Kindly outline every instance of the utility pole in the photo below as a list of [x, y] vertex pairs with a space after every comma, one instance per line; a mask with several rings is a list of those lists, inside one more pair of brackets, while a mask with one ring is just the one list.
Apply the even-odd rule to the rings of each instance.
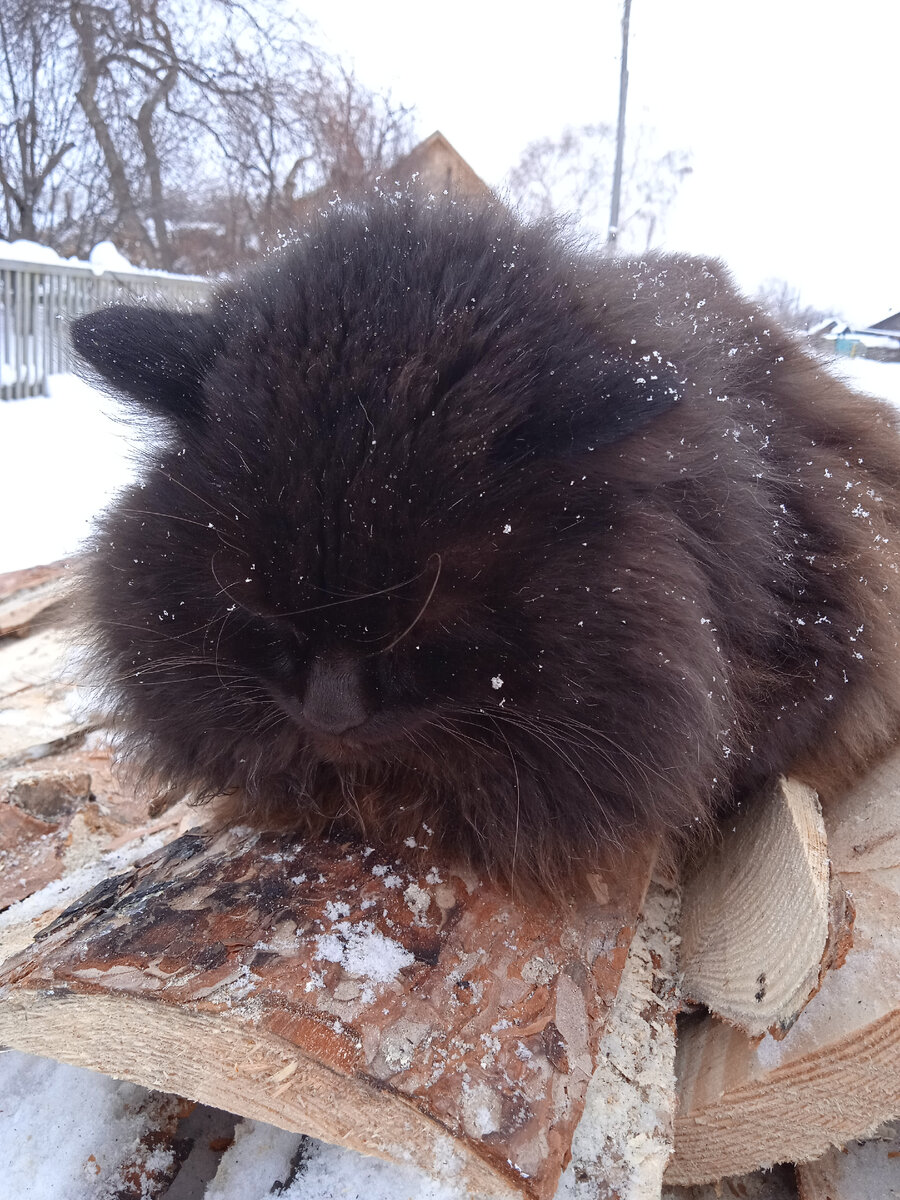
[[631, 0], [624, 0], [622, 24], [622, 40], [620, 84], [615, 163], [612, 190], [611, 205], [607, 242], [610, 252], [614, 249], [618, 234], [618, 230], [625, 133], [625, 121], [628, 79], [628, 68], [627, 64]]

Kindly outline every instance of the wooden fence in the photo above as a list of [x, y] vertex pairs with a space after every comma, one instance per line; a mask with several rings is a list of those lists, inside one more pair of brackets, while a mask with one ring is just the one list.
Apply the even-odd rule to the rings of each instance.
[[73, 359], [68, 337], [68, 326], [75, 317], [111, 303], [147, 301], [183, 307], [208, 296], [210, 284], [200, 277], [167, 275], [146, 271], [97, 273], [89, 266], [0, 260], [0, 401], [46, 394], [48, 376], [72, 370]]

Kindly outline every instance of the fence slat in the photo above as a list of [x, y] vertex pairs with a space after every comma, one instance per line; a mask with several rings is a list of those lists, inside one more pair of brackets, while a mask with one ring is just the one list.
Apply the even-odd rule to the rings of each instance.
[[48, 376], [73, 368], [67, 329], [75, 317], [110, 303], [150, 301], [182, 308], [208, 298], [211, 284], [199, 277], [170, 275], [148, 271], [94, 273], [90, 267], [61, 264], [39, 264], [6, 260], [0, 267], [0, 401], [46, 393]]
[[13, 342], [11, 272], [4, 269], [0, 275], [2, 282], [2, 295], [0, 295], [0, 306], [2, 306], [2, 327], [3, 343], [0, 349], [0, 397], [5, 400], [11, 397], [11, 386], [13, 367], [13, 359], [12, 348]]

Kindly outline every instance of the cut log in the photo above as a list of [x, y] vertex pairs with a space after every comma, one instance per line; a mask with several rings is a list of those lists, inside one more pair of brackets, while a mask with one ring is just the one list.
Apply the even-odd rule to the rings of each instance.
[[0, 769], [22, 766], [60, 751], [81, 740], [91, 727], [91, 721], [73, 708], [74, 692], [72, 682], [60, 678], [60, 665], [67, 649], [65, 637], [51, 627], [25, 638], [6, 638], [0, 642]]
[[59, 563], [0, 575], [0, 638], [11, 636], [24, 636], [40, 621], [50, 619], [67, 601], [69, 593], [65, 564]]
[[854, 1141], [843, 1148], [830, 1150], [818, 1161], [797, 1167], [800, 1200], [900, 1200], [900, 1122], [895, 1122], [881, 1128], [872, 1138], [862, 1142]]
[[98, 739], [96, 746], [83, 745], [41, 758], [38, 764], [17, 768], [0, 769], [0, 911], [35, 893], [53, 881], [101, 859], [103, 855], [136, 839], [164, 830], [170, 838], [178, 835], [188, 814], [188, 825], [196, 824], [199, 816], [182, 801], [168, 810], [162, 820], [148, 821], [148, 802], [122, 789], [113, 776], [108, 745]]
[[[747, 1172], [773, 1162], [803, 1162], [818, 1158], [830, 1148], [864, 1136], [900, 1112], [900, 812], [896, 803], [873, 803], [868, 782], [824, 811], [829, 846], [834, 848], [834, 865], [857, 910], [852, 943], [840, 968], [827, 971], [820, 988], [781, 1042], [769, 1036], [756, 1040], [710, 1016], [685, 1025], [678, 1046], [679, 1103], [674, 1154], [666, 1174], [669, 1183], [689, 1185]], [[900, 756], [881, 771], [896, 771]], [[874, 859], [879, 866], [856, 870]]]
[[680, 896], [654, 882], [650, 887], [618, 991], [615, 1006], [600, 1045], [599, 1062], [588, 1089], [585, 1110], [572, 1143], [572, 1159], [564, 1177], [566, 1200], [658, 1200], [665, 1165], [672, 1151], [675, 1102], [675, 1021], [680, 1001], [677, 986], [677, 925]]
[[67, 569], [66, 561], [60, 560], [53, 563], [0, 573], [0, 604], [12, 598], [25, 595], [47, 583], [51, 583], [63, 577]]
[[858, 873], [895, 869], [900, 863], [900, 750], [890, 756], [861, 781], [855, 789], [829, 803], [825, 815], [828, 834], [828, 850], [835, 870], [845, 878], [849, 888]]
[[[826, 947], [846, 935], [846, 928], [829, 929], [831, 890], [824, 822], [815, 792], [795, 780], [781, 780], [778, 785], [730, 822], [710, 856], [685, 884], [681, 928], [685, 996], [755, 1036], [771, 1030], [776, 1036], [788, 1030], [818, 986]], [[838, 903], [835, 910], [843, 918], [844, 904]]]
[[[127, 838], [102, 836], [92, 839], [90, 861], [66, 871], [61, 870], [66, 854], [66, 846], [55, 843], [60, 854], [53, 853], [53, 869], [48, 871], [49, 878], [42, 887], [0, 913], [0, 964], [31, 944], [41, 932], [67, 908], [92, 889], [130, 869], [134, 862], [173, 840], [197, 821], [196, 811], [181, 803], [166, 814], [162, 819], [129, 829]], [[0, 865], [7, 861], [0, 849]]]
[[551, 1197], [565, 1163], [647, 883], [650, 853], [594, 878], [595, 898], [558, 909], [516, 906], [502, 891], [411, 857], [384, 860], [371, 849], [331, 841], [312, 845], [235, 830], [180, 838], [123, 876], [104, 882], [40, 932], [38, 940], [0, 968], [0, 1042], [181, 1095], [400, 1163], [417, 1165], [475, 1195]]

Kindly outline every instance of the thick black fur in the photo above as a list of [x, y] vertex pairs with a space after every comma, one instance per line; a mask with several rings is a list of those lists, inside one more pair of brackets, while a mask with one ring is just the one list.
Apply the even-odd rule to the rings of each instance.
[[127, 749], [160, 780], [206, 797], [225, 792], [233, 819], [312, 832], [352, 826], [371, 842], [429, 841], [500, 876], [562, 888], [614, 844], [705, 824], [715, 809], [741, 801], [772, 776], [793, 769], [827, 791], [885, 750], [898, 729], [897, 621], [898, 455], [895, 414], [838, 383], [732, 289], [720, 267], [687, 259], [593, 260], [542, 228], [526, 228], [504, 210], [375, 202], [325, 217], [282, 254], [221, 291], [203, 315], [116, 308], [80, 319], [72, 331], [77, 350], [126, 398], [169, 422], [167, 448], [147, 451], [142, 478], [101, 521], [85, 575], [85, 615]]

